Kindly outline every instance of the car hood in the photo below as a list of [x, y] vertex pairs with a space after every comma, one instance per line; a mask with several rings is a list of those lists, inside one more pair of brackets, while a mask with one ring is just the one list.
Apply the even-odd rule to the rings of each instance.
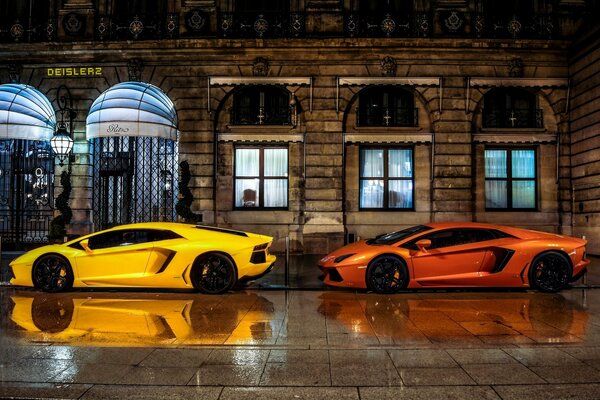
[[33, 249], [23, 254], [12, 261], [11, 261], [10, 265], [30, 261], [32, 261], [41, 255], [47, 253], [63, 253], [65, 248], [64, 244], [54, 244], [52, 245], [48, 245]]
[[366, 244], [366, 240], [360, 240], [360, 241], [352, 243], [335, 250], [324, 257], [319, 262], [324, 263], [331, 261], [336, 258], [343, 255], [352, 254], [357, 254], [365, 251], [365, 250], [369, 245]]

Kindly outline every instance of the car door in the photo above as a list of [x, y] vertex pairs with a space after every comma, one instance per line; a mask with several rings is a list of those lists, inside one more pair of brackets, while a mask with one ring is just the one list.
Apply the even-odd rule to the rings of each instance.
[[[457, 228], [438, 231], [423, 235], [404, 246], [410, 248], [414, 277], [420, 285], [455, 285], [459, 286], [476, 284], [481, 266], [487, 251], [489, 240], [493, 240], [494, 236], [488, 231], [481, 229], [466, 229]], [[417, 240], [426, 239], [431, 240], [431, 246], [423, 251], [419, 250], [415, 244]]]
[[106, 232], [90, 237], [88, 243], [91, 253], [83, 252], [76, 259], [78, 274], [79, 278], [87, 284], [122, 285], [129, 285], [134, 286], [141, 283], [135, 281], [143, 277], [149, 257], [153, 249], [152, 236], [150, 230], [138, 229], [125, 229]]

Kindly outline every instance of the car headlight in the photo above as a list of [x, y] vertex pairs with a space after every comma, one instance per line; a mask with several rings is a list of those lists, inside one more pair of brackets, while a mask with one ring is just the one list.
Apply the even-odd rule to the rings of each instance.
[[346, 254], [338, 257], [334, 259], [334, 263], [339, 263], [352, 256], [356, 254], [357, 253], [352, 253], [350, 254]]

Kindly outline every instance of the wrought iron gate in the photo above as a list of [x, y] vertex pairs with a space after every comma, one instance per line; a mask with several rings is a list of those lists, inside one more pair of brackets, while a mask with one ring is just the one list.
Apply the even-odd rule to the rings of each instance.
[[177, 167], [178, 149], [176, 141], [161, 138], [141, 137], [109, 137], [93, 139], [93, 214], [95, 230], [104, 229], [120, 224], [155, 221], [176, 221], [175, 203], [177, 196]]
[[0, 233], [3, 243], [7, 243], [9, 247], [20, 249], [28, 245], [40, 244], [48, 241], [49, 224], [53, 216], [54, 157], [49, 142], [14, 139], [15, 140], [0, 140]]

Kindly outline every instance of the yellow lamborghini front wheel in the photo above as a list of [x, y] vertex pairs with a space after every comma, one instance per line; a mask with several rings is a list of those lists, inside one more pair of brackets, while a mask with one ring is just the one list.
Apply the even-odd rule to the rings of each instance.
[[32, 276], [34, 287], [47, 292], [58, 292], [68, 290], [72, 287], [74, 279], [73, 272], [70, 263], [63, 257], [57, 254], [46, 254], [39, 258], [34, 264]]
[[192, 269], [192, 281], [195, 288], [203, 293], [210, 294], [218, 294], [223, 293], [231, 289], [235, 284], [237, 280], [237, 270], [231, 259], [223, 254], [217, 253], [210, 253], [199, 256], [196, 260]]

